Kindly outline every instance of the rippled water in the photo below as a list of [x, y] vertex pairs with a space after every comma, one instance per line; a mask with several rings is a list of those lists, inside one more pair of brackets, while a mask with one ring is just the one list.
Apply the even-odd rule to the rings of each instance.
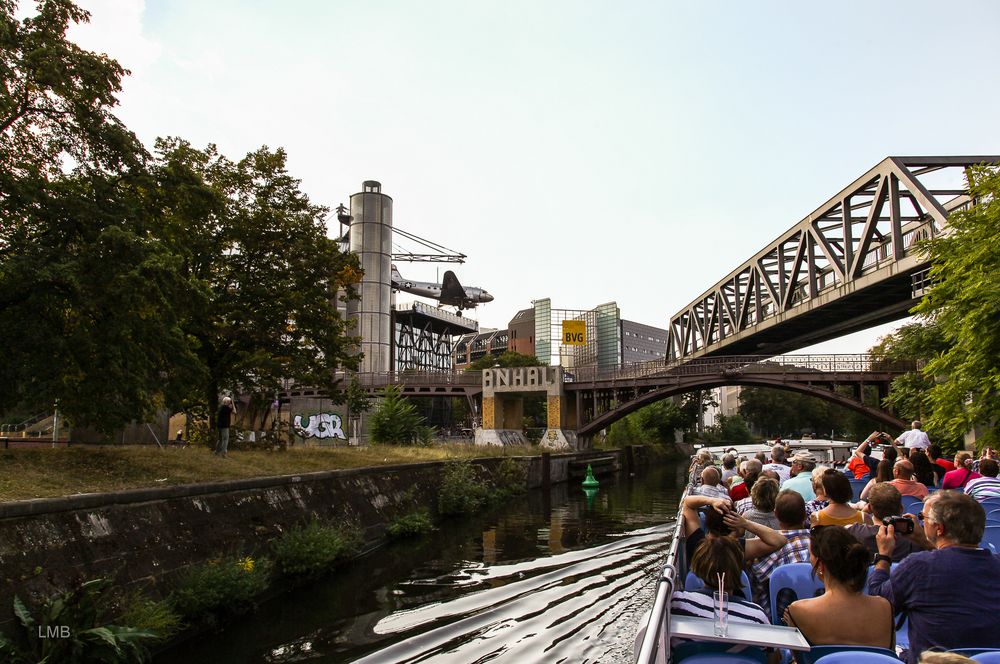
[[651, 469], [637, 477], [602, 480], [598, 494], [590, 502], [578, 486], [558, 486], [545, 496], [539, 491], [505, 506], [499, 513], [444, 524], [438, 532], [423, 540], [394, 543], [344, 567], [326, 580], [277, 598], [221, 632], [159, 656], [156, 663], [184, 662], [193, 664], [315, 662], [445, 662], [449, 663], [624, 662], [630, 659], [637, 623], [651, 601], [654, 580], [666, 551], [669, 524], [675, 516], [682, 470], [672, 466]]

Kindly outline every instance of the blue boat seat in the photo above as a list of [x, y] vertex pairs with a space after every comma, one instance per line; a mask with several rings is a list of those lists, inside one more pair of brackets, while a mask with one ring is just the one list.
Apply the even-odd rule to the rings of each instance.
[[1000, 524], [986, 526], [983, 537], [981, 541], [980, 546], [984, 548], [992, 548], [994, 553], [1000, 551]]
[[728, 643], [708, 642], [684, 642], [672, 649], [672, 662], [689, 662], [693, 664], [709, 664], [715, 662], [730, 664], [767, 664], [767, 656], [761, 648]]
[[[900, 661], [893, 651], [887, 649], [852, 646], [819, 646], [802, 655], [811, 656], [805, 659], [812, 664], [892, 664]], [[826, 652], [815, 659], [810, 658], [818, 651]]]
[[923, 506], [923, 502], [921, 499], [914, 496], [902, 496], [901, 501], [904, 514], [908, 513], [916, 515], [922, 511]]
[[971, 659], [982, 664], [1000, 664], [1000, 651], [985, 651], [971, 656]]
[[783, 625], [782, 616], [778, 604], [778, 596], [781, 590], [788, 589], [795, 593], [796, 599], [805, 599], [815, 597], [823, 587], [822, 583], [813, 574], [812, 566], [808, 563], [787, 563], [774, 569], [770, 578], [770, 590], [771, 620], [773, 625]]

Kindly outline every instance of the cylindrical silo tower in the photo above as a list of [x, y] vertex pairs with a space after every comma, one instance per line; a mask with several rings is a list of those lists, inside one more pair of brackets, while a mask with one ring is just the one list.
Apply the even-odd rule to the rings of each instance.
[[364, 273], [359, 290], [359, 299], [348, 302], [348, 315], [357, 321], [353, 334], [361, 336], [360, 351], [365, 353], [358, 371], [365, 373], [385, 373], [390, 370], [391, 348], [391, 262], [392, 198], [381, 193], [381, 184], [376, 181], [363, 181], [362, 191], [350, 197], [350, 212], [353, 219], [350, 228], [350, 250], [357, 255]]

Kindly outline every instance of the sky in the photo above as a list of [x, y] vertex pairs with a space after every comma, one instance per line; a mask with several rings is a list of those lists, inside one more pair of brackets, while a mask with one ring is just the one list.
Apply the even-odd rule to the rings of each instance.
[[[336, 208], [372, 178], [394, 199], [394, 225], [468, 255], [465, 265], [399, 263], [405, 277], [428, 281], [452, 266], [463, 284], [487, 288], [497, 299], [467, 313], [485, 327], [505, 327], [515, 312], [546, 296], [555, 308], [585, 309], [616, 300], [623, 318], [666, 328], [670, 317], [887, 155], [1000, 154], [999, 4], [991, 0], [836, 2], [455, 1], [80, 0], [93, 20], [72, 30], [70, 38], [89, 49], [110, 54], [130, 70], [116, 113], [150, 148], [157, 136], [180, 136], [201, 147], [211, 142], [233, 160], [263, 145], [287, 150], [289, 169], [313, 201]], [[883, 326], [801, 352], [862, 352], [893, 326]]]

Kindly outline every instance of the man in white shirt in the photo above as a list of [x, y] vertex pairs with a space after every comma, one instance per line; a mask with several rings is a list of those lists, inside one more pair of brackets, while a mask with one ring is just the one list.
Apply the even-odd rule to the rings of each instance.
[[902, 444], [909, 449], [925, 449], [929, 447], [931, 443], [926, 433], [921, 430], [922, 423], [918, 420], [914, 420], [911, 425], [911, 430], [902, 433], [896, 440], [896, 442]]
[[763, 465], [763, 470], [771, 470], [778, 474], [780, 483], [787, 481], [791, 475], [791, 470], [789, 466], [785, 465], [786, 453], [783, 445], [774, 445], [771, 452], [771, 463]]

